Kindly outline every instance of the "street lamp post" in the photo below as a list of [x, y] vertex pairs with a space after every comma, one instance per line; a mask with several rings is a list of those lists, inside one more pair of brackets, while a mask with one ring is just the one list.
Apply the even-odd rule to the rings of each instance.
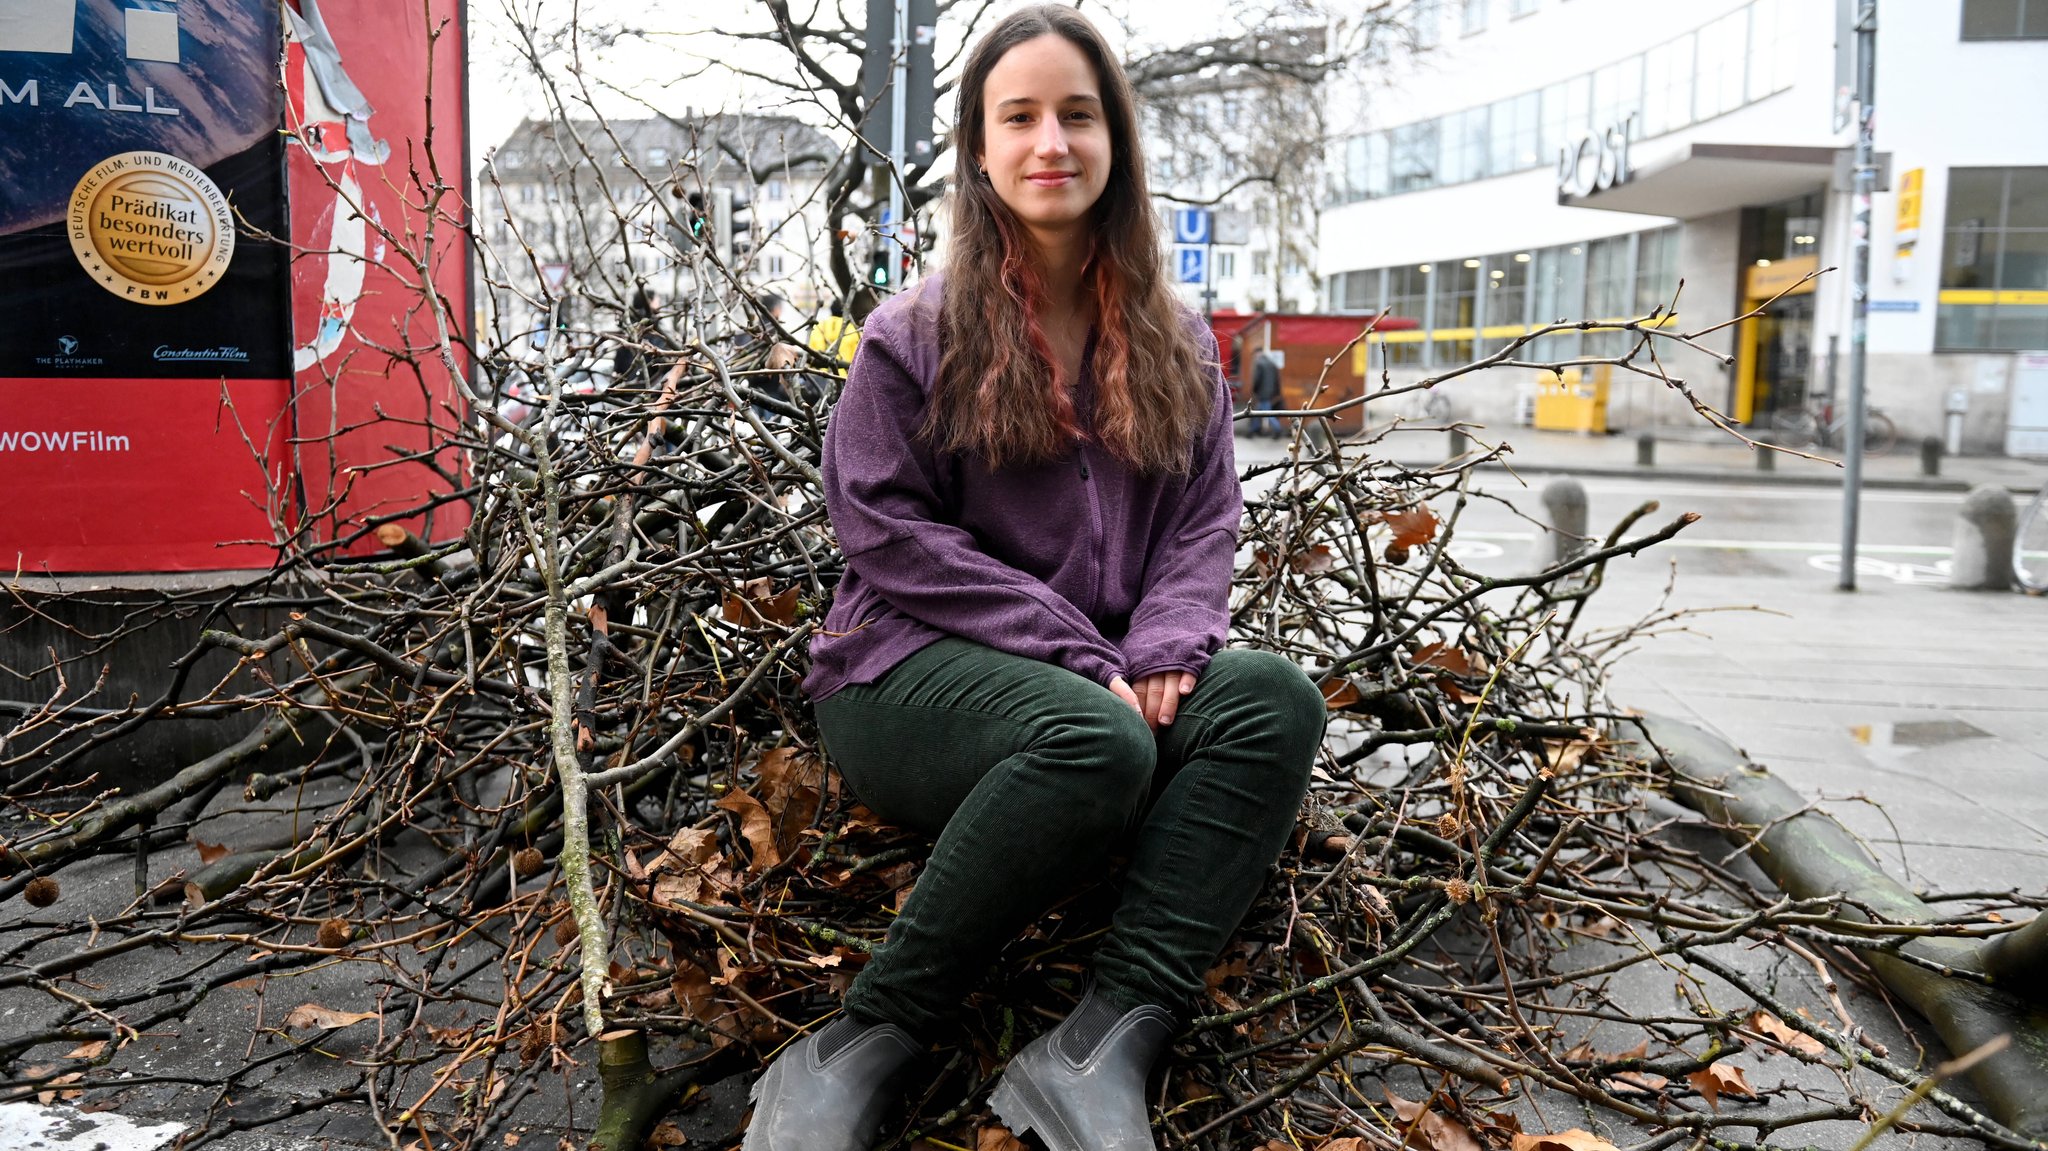
[[1867, 406], [1866, 388], [1867, 332], [1873, 192], [1877, 176], [1874, 146], [1874, 94], [1875, 42], [1877, 26], [1876, 0], [1858, 0], [1855, 25], [1857, 109], [1858, 123], [1854, 178], [1851, 335], [1849, 393], [1845, 446], [1842, 543], [1838, 587], [1846, 592], [1856, 590], [1856, 563]]

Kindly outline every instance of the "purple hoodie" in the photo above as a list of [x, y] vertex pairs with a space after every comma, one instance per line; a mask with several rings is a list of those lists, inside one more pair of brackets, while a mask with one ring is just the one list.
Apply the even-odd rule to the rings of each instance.
[[[1229, 590], [1242, 507], [1233, 449], [1231, 398], [1217, 363], [1215, 339], [1190, 312], [1186, 320], [1212, 378], [1215, 396], [1187, 475], [1137, 475], [1096, 443], [1083, 442], [1057, 461], [993, 471], [973, 457], [934, 451], [917, 436], [938, 371], [941, 276], [932, 276], [914, 291], [884, 303], [870, 316], [825, 438], [822, 465], [826, 504], [848, 564], [822, 631], [813, 641], [806, 690], [817, 701], [850, 684], [874, 682], [916, 651], [948, 635], [1063, 667], [1098, 683], [1172, 670], [1201, 674], [1227, 636]], [[1084, 365], [1077, 403], [1083, 428], [1091, 426], [1092, 374]]]

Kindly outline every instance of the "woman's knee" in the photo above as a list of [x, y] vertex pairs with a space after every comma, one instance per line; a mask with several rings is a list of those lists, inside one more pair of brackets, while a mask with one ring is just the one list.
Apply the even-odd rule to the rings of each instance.
[[1260, 751], [1258, 758], [1269, 769], [1285, 772], [1305, 789], [1325, 727], [1327, 710], [1322, 694], [1301, 668], [1283, 656], [1260, 650], [1228, 649], [1217, 654], [1204, 678], [1215, 677], [1215, 682], [1204, 684], [1216, 694], [1202, 713], [1214, 726], [1214, 738], [1241, 742]]
[[1058, 714], [1041, 717], [1038, 734], [1029, 748], [1033, 758], [1050, 770], [1071, 775], [1084, 795], [1102, 807], [1104, 818], [1112, 820], [1127, 813], [1147, 796], [1157, 763], [1157, 743], [1152, 731], [1135, 708], [1104, 690], [1097, 699], [1074, 700]]

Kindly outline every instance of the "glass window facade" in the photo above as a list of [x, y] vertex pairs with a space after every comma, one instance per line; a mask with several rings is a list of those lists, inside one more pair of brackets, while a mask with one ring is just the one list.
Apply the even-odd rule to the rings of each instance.
[[1950, 169], [1937, 308], [1936, 345], [1939, 351], [2027, 350], [2048, 347], [2048, 167]]
[[[1499, 176], [1550, 166], [1562, 147], [1585, 133], [1604, 130], [1632, 119], [1631, 139], [1645, 139], [1675, 131], [1763, 99], [1791, 86], [1796, 45], [1782, 15], [1800, 0], [1756, 0], [1704, 26], [1645, 51], [1539, 89], [1428, 120], [1349, 137], [1332, 146], [1330, 202], [1341, 204]], [[1417, 29], [1418, 40], [1433, 36], [1439, 7], [1417, 3], [1417, 20], [1427, 20], [1432, 32]], [[2048, 23], [2048, 0], [2025, 0], [2043, 11], [2042, 22]]]
[[2037, 39], [2048, 38], [2048, 0], [1963, 0], [1961, 38], [1966, 41], [1979, 40]]
[[[1537, 327], [1560, 320], [1632, 320], [1667, 306], [1676, 287], [1679, 225], [1639, 233], [1553, 247], [1438, 260], [1419, 264], [1347, 272], [1330, 278], [1330, 305], [1337, 310], [1368, 313], [1380, 311], [1417, 322], [1418, 330], [1395, 332], [1373, 341], [1372, 364], [1452, 367], [1498, 350]], [[1548, 335], [1522, 351], [1517, 358], [1553, 361], [1584, 355], [1619, 355], [1629, 347], [1627, 332], [1571, 332]]]

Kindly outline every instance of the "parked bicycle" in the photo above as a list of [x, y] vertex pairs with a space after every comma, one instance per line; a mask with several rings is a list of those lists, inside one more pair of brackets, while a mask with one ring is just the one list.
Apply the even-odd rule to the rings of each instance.
[[2044, 485], [2021, 515], [2014, 541], [2012, 560], [2015, 578], [2020, 585], [2031, 592], [2048, 591], [2048, 485]]
[[[1838, 411], [1832, 399], [1822, 399], [1797, 412], [1781, 417], [1779, 428], [1788, 447], [1834, 449], [1845, 445], [1848, 413], [1845, 407]], [[1864, 435], [1864, 449], [1867, 454], [1882, 455], [1897, 445], [1898, 433], [1895, 423], [1882, 410], [1874, 407], [1867, 408]]]

